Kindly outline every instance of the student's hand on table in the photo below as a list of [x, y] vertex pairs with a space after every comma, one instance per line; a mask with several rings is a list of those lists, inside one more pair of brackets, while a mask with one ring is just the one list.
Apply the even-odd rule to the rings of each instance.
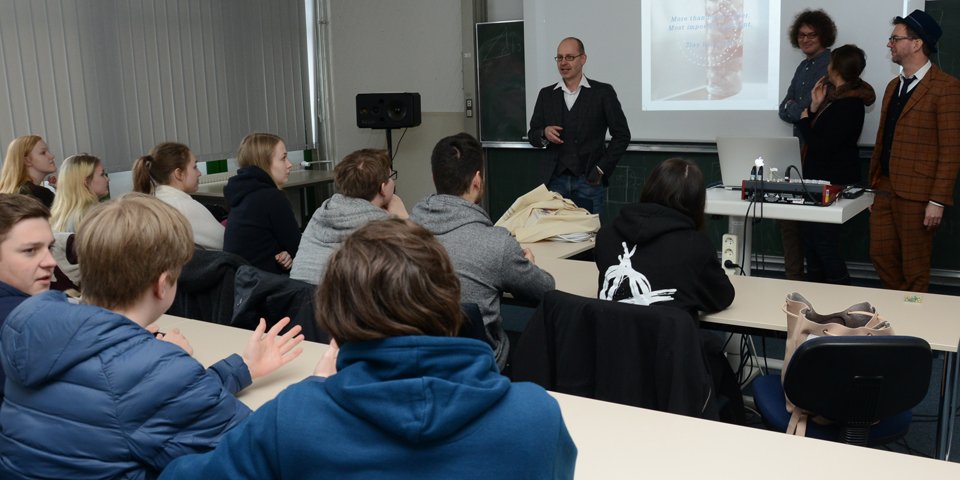
[[405, 219], [409, 218], [408, 212], [400, 196], [393, 194], [389, 202], [384, 208], [387, 212], [400, 218]]
[[184, 350], [189, 355], [193, 355], [192, 347], [184, 335], [176, 328], [164, 333], [159, 332], [159, 327], [154, 325], [150, 325], [145, 328], [159, 340], [175, 344]]
[[322, 377], [329, 377], [337, 373], [336, 364], [339, 351], [339, 348], [335, 340], [331, 339], [329, 347], [315, 367], [314, 375]]
[[522, 253], [523, 251], [523, 256], [529, 261], [534, 264], [535, 264], [535, 258], [533, 252], [528, 248], [523, 248]]
[[943, 215], [944, 207], [928, 203], [925, 210], [925, 216], [922, 224], [929, 230], [932, 230], [936, 228], [940, 225]]
[[252, 380], [269, 374], [298, 357], [302, 352], [303, 348], [297, 348], [298, 344], [304, 340], [304, 336], [300, 332], [302, 328], [298, 325], [291, 328], [283, 335], [279, 335], [281, 330], [290, 323], [289, 317], [284, 317], [267, 331], [266, 326], [266, 321], [262, 318], [244, 350], [242, 357], [250, 372]]
[[275, 255], [275, 261], [285, 270], [289, 270], [292, 265], [292, 258], [287, 251], [283, 251]]
[[548, 126], [544, 128], [544, 137], [550, 142], [556, 144], [562, 144], [564, 143], [560, 136], [563, 128], [559, 126]]

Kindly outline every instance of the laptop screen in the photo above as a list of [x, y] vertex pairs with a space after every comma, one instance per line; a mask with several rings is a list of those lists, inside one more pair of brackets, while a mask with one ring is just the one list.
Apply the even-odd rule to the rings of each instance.
[[[724, 186], [740, 187], [743, 180], [748, 179], [755, 160], [759, 157], [763, 157], [765, 178], [769, 178], [770, 169], [774, 167], [778, 169], [778, 177], [783, 178], [787, 172], [787, 168], [791, 165], [801, 169], [799, 140], [795, 137], [717, 137], [717, 144], [721, 174], [721, 179]], [[796, 173], [791, 170], [791, 176], [796, 178]]]

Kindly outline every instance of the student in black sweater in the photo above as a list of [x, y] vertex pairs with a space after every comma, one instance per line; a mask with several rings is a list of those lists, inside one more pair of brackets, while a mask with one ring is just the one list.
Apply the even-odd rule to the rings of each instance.
[[280, 137], [267, 133], [251, 133], [244, 138], [238, 151], [237, 160], [240, 167], [235, 175], [229, 179], [224, 189], [224, 195], [230, 206], [224, 237], [224, 251], [239, 255], [261, 270], [277, 274], [288, 273], [302, 237], [292, 208], [280, 188], [287, 182], [292, 166], [288, 159], [285, 145]]
[[[849, 185], [861, 182], [861, 165], [857, 143], [863, 127], [866, 106], [872, 105], [876, 98], [873, 88], [859, 77], [866, 66], [864, 51], [854, 45], [845, 45], [832, 51], [827, 70], [829, 74], [817, 82], [811, 93], [812, 102], [809, 108], [803, 112], [797, 126], [806, 140], [806, 148], [803, 159], [803, 179], [827, 180], [836, 185]], [[850, 278], [840, 250], [841, 224], [805, 223], [800, 227], [804, 241], [807, 270], [807, 280], [840, 284], [850, 284]]]
[[626, 278], [615, 288], [616, 279], [624, 269], [620, 262], [628, 260], [634, 276], [641, 275], [649, 282], [649, 290], [661, 294], [647, 297], [653, 299], [652, 303], [684, 309], [696, 319], [700, 312], [716, 312], [732, 304], [735, 292], [733, 287], [719, 263], [715, 248], [702, 230], [706, 195], [702, 172], [693, 162], [675, 157], [659, 164], [647, 179], [641, 194], [640, 203], [624, 207], [612, 224], [603, 227], [596, 236], [595, 259], [599, 272], [599, 285], [602, 295], [606, 289], [609, 299], [621, 301], [634, 295]]

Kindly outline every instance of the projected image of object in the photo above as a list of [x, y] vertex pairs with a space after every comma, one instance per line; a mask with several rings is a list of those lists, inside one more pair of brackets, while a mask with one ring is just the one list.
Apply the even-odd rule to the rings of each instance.
[[765, 0], [644, 0], [642, 4], [642, 102], [644, 110], [776, 110], [778, 104], [780, 13], [779, 3]]

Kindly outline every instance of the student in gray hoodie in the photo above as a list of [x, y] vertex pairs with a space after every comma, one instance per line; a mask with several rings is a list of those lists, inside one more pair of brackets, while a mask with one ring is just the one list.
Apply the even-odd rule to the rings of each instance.
[[427, 197], [412, 209], [411, 219], [435, 234], [450, 256], [461, 283], [461, 302], [478, 304], [499, 366], [502, 370], [508, 361], [509, 341], [503, 328], [500, 313], [500, 297], [504, 290], [518, 296], [540, 300], [546, 292], [555, 289], [555, 282], [552, 276], [535, 265], [532, 253], [521, 246], [506, 229], [494, 226], [487, 213], [478, 204], [483, 197], [484, 181], [482, 174], [482, 148], [478, 141], [467, 133], [462, 133], [441, 139], [433, 150], [431, 161], [433, 179], [437, 193]]
[[405, 219], [409, 216], [401, 198], [394, 194], [397, 172], [391, 168], [390, 159], [384, 150], [362, 149], [348, 155], [338, 163], [334, 171], [334, 182], [338, 192], [324, 202], [314, 213], [301, 238], [297, 254], [293, 262], [290, 277], [316, 285], [320, 283], [330, 257], [350, 234], [371, 221], [386, 218], [392, 215]]

